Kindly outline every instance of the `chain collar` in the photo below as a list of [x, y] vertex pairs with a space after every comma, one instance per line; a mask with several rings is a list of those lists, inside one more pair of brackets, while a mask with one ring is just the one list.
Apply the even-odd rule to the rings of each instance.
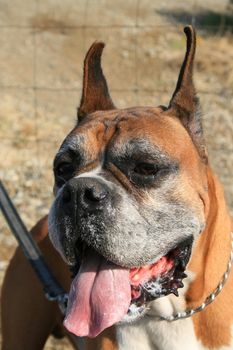
[[209, 295], [201, 305], [195, 308], [176, 313], [170, 316], [159, 316], [158, 319], [162, 321], [164, 320], [167, 321], [173, 321], [187, 318], [195, 314], [196, 313], [201, 311], [205, 309], [208, 305], [212, 303], [221, 291], [226, 283], [228, 279], [231, 270], [233, 259], [233, 232], [231, 232], [231, 251], [229, 260], [226, 271], [222, 277], [220, 282], [213, 292]]

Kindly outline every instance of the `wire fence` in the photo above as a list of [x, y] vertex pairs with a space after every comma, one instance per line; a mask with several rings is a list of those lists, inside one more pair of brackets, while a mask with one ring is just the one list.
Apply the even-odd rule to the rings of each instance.
[[[16, 125], [12, 132], [7, 122], [9, 107], [2, 109], [1, 143], [5, 145], [1, 154], [2, 164], [1, 175], [13, 188], [18, 187], [10, 181], [9, 170], [10, 165], [19, 172], [25, 173], [25, 160], [20, 165], [14, 159], [5, 163], [5, 152], [14, 151], [19, 155], [21, 150], [30, 149], [26, 156], [34, 158], [33, 166], [41, 175], [47, 166], [45, 159], [50, 159], [50, 172], [54, 152], [67, 130], [66, 126], [71, 126], [75, 117], [75, 111], [81, 91], [82, 59], [90, 44], [96, 39], [104, 39], [109, 45], [106, 57], [106, 69], [112, 95], [120, 100], [121, 106], [151, 102], [156, 95], [163, 103], [168, 101], [177, 77], [185, 45], [181, 30], [185, 23], [192, 23], [198, 30], [198, 40], [202, 51], [198, 57], [197, 76], [204, 75], [202, 65], [206, 65], [208, 70], [208, 61], [202, 62], [201, 55], [211, 54], [212, 66], [224, 55], [231, 43], [233, 23], [231, 12], [232, 4], [227, 1], [220, 3], [214, 0], [209, 0], [204, 6], [200, 0], [184, 2], [165, 2], [140, 0], [120, 1], [116, 4], [112, 1], [80, 1], [58, 2], [30, 1], [30, 11], [25, 11], [27, 0], [21, 9], [14, 9], [12, 5], [2, 4], [9, 17], [0, 19], [0, 36], [3, 43], [2, 50], [6, 52], [0, 61], [3, 68], [1, 75], [0, 92], [4, 101], [13, 102], [10, 120]], [[230, 102], [233, 89], [229, 87], [232, 82], [227, 76], [227, 72], [221, 72], [220, 81], [217, 72], [212, 84], [211, 77], [198, 86], [198, 91], [209, 107], [211, 99], [220, 99], [219, 104], [228, 103], [232, 107]], [[229, 142], [221, 146], [226, 154], [231, 154], [232, 146]], [[230, 60], [233, 53], [229, 51], [229, 59], [226, 65], [226, 71], [231, 67]], [[19, 186], [24, 186], [25, 177], [19, 176]], [[64, 105], [70, 103], [66, 99], [72, 100], [73, 106], [66, 109]], [[219, 50], [213, 48], [217, 41], [222, 45]], [[222, 37], [227, 38], [226, 49], [221, 41]], [[11, 58], [19, 54], [19, 62]], [[210, 46], [209, 51], [202, 48], [206, 44]], [[46, 96], [52, 96], [52, 101], [46, 101]], [[18, 195], [16, 188], [11, 194]], [[75, 50], [75, 36], [78, 45]], [[28, 98], [23, 106], [21, 101]], [[58, 107], [53, 110], [52, 103]], [[65, 118], [59, 111], [60, 106]], [[216, 150], [216, 143], [211, 147]], [[64, 74], [67, 68], [69, 75]], [[55, 117], [58, 109], [59, 116]], [[32, 179], [36, 177], [31, 173]], [[25, 70], [24, 74], [19, 70]]]
[[[182, 29], [185, 24], [193, 24], [198, 30], [198, 46], [195, 70], [195, 78], [198, 92], [201, 98], [204, 112], [203, 121], [212, 164], [225, 186], [228, 203], [233, 211], [233, 189], [232, 182], [233, 162], [233, 104], [232, 100], [233, 84], [233, 1], [223, 0], [190, 0], [186, 1], [136, 0], [47, 0], [16, 0], [12, 2], [0, 0], [0, 136], [1, 140], [0, 157], [0, 175], [8, 189], [12, 198], [28, 227], [32, 226], [40, 217], [48, 212], [52, 197], [52, 163], [55, 152], [62, 140], [75, 123], [75, 116], [81, 92], [83, 57], [94, 40], [102, 40], [108, 43], [103, 58], [103, 65], [113, 99], [118, 106], [123, 107], [135, 105], [152, 105], [167, 104], [174, 88], [184, 53], [185, 43]], [[3, 217], [0, 217], [0, 255], [0, 285], [8, 262], [16, 244], [5, 223]], [[71, 349], [64, 342], [51, 343], [51, 339], [45, 349]]]
[[[0, 17], [0, 37], [3, 44], [1, 49], [6, 51], [0, 58], [0, 62], [3, 69], [0, 90], [4, 102], [1, 114], [3, 125], [0, 130], [2, 147], [1, 155], [2, 163], [1, 176], [9, 185], [13, 196], [17, 197], [20, 192], [19, 187], [25, 190], [25, 177], [31, 185], [26, 189], [29, 208], [32, 197], [42, 195], [32, 190], [35, 178], [43, 186], [51, 188], [52, 178], [51, 165], [55, 150], [75, 118], [75, 111], [81, 91], [82, 59], [90, 44], [96, 39], [103, 39], [110, 45], [104, 61], [112, 95], [118, 99], [122, 107], [132, 104], [152, 103], [153, 99], [158, 98], [158, 104], [168, 101], [176, 80], [184, 49], [184, 40], [181, 29], [185, 23], [192, 23], [198, 29], [198, 41], [201, 47], [197, 62], [197, 80], [198, 90], [207, 107], [207, 126], [220, 130], [220, 138], [213, 139], [213, 133], [207, 131], [207, 136], [211, 149], [218, 152], [223, 150], [225, 155], [224, 159], [217, 155], [223, 164], [232, 153], [230, 114], [233, 108], [231, 103], [232, 89], [231, 69], [232, 53], [229, 49], [232, 42], [233, 21], [232, 16], [232, 4], [228, 1], [209, 0], [204, 4], [198, 0], [168, 2], [140, 0], [122, 1], [117, 2], [111, 1], [85, 0], [62, 2], [31, 0], [15, 9], [4, 1], [2, 6], [9, 18]], [[221, 117], [213, 123], [208, 121], [208, 110], [212, 105], [211, 99], [218, 101], [218, 108], [227, 103], [229, 107], [220, 113]], [[217, 68], [211, 68], [207, 74], [215, 72], [214, 77], [200, 78], [209, 62], [217, 67], [220, 55], [225, 71], [221, 70], [219, 78]], [[231, 194], [229, 171], [232, 167], [232, 163], [224, 167], [228, 169], [219, 173]], [[33, 156], [33, 166], [28, 175], [28, 166]], [[5, 155], [15, 153], [11, 162]], [[24, 210], [22, 193], [19, 204]], [[8, 124], [10, 108], [10, 120], [16, 128]], [[11, 58], [19, 55], [20, 62]], [[29, 10], [22, 14], [27, 3]], [[229, 135], [226, 142], [224, 134], [228, 131]], [[24, 107], [29, 99], [30, 108]], [[11, 175], [18, 174], [12, 182]], [[229, 52], [229, 57], [224, 56], [224, 52]], [[226, 38], [225, 47], [222, 38]], [[33, 169], [40, 175], [33, 174]], [[77, 49], [73, 48], [76, 41]], [[220, 44], [219, 51], [216, 42]], [[205, 45], [210, 46], [205, 51]], [[23, 108], [21, 101], [25, 100]], [[58, 110], [52, 106], [58, 105]], [[26, 63], [22, 61], [26, 56]], [[48, 200], [45, 205], [47, 211]], [[17, 78], [14, 83], [14, 74]], [[56, 111], [59, 116], [56, 120]], [[70, 74], [65, 74], [66, 69]], [[13, 107], [8, 107], [11, 102]], [[211, 57], [205, 56], [211, 53]], [[32, 215], [33, 221], [36, 215]]]

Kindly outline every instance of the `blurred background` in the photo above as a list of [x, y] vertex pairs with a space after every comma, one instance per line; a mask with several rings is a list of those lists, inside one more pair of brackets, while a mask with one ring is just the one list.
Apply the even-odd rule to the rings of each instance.
[[[52, 199], [52, 163], [55, 152], [70, 129], [74, 126], [76, 119], [76, 109], [79, 103], [82, 83], [82, 69], [84, 55], [94, 40], [101, 40], [107, 43], [103, 57], [103, 65], [113, 100], [118, 107], [167, 104], [175, 87], [180, 66], [184, 57], [185, 41], [183, 26], [192, 23], [197, 29], [197, 51], [195, 69], [195, 82], [202, 106], [205, 134], [212, 166], [224, 185], [227, 201], [233, 214], [233, 98], [233, 1], [227, 0], [159, 0], [23, 0], [0, 0], [0, 177], [4, 182], [28, 229], [41, 217], [48, 212]], [[0, 285], [9, 260], [17, 245], [0, 212]], [[57, 341], [51, 337], [46, 345], [46, 349], [72, 349], [65, 341]]]

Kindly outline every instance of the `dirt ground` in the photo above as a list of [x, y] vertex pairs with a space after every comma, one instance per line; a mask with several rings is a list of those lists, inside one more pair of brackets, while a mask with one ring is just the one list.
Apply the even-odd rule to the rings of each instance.
[[[182, 31], [184, 24], [194, 23], [198, 31], [198, 44], [195, 69], [195, 81], [202, 105], [205, 134], [212, 166], [224, 185], [228, 204], [233, 214], [233, 186], [232, 182], [233, 164], [233, 35], [233, 9], [227, 0], [189, 0], [185, 1], [113, 0], [34, 0], [14, 1], [0, 0], [0, 137], [1, 141], [0, 156], [0, 177], [4, 182], [27, 226], [31, 227], [40, 217], [48, 212], [52, 199], [52, 163], [54, 154], [62, 140], [75, 123], [76, 111], [80, 97], [82, 78], [82, 65], [84, 54], [94, 40], [103, 40], [107, 44], [104, 52], [103, 63], [104, 69], [115, 104], [120, 107], [139, 105], [151, 105], [168, 104], [176, 82], [180, 65], [184, 56], [185, 40]], [[16, 245], [15, 241], [0, 213], [0, 283]], [[72, 349], [66, 341], [54, 340], [51, 336], [44, 349]]]

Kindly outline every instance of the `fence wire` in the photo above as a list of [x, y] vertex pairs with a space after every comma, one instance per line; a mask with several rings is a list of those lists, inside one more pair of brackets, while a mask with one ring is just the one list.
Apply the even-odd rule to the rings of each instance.
[[[26, 225], [30, 228], [43, 215], [47, 214], [52, 200], [52, 163], [55, 152], [67, 131], [68, 119], [67, 115], [71, 113], [70, 120], [75, 122], [75, 112], [81, 92], [81, 66], [84, 55], [93, 39], [109, 41], [110, 48], [106, 55], [111, 57], [104, 64], [104, 70], [110, 83], [110, 92], [122, 106], [142, 105], [147, 98], [148, 103], [154, 103], [153, 96], [159, 99], [158, 104], [165, 104], [174, 87], [184, 52], [185, 42], [170, 37], [177, 32], [181, 38], [184, 24], [194, 24], [198, 33], [198, 50], [195, 75], [199, 94], [203, 100], [205, 114], [203, 118], [212, 164], [225, 186], [227, 200], [233, 214], [233, 188], [232, 183], [233, 161], [233, 104], [232, 100], [233, 84], [232, 72], [233, 68], [233, 0], [178, 0], [174, 1], [148, 0], [47, 0], [15, 0], [11, 2], [7, 0], [0, 0], [0, 45], [3, 41], [0, 50], [0, 106], [5, 97], [6, 102], [0, 113], [1, 120], [0, 127], [0, 177], [4, 182]], [[0, 286], [7, 265], [16, 245], [0, 213]], [[71, 83], [68, 76], [63, 77], [63, 70], [67, 70], [75, 60], [80, 67], [79, 76], [73, 76], [74, 82], [79, 77], [80, 83], [76, 84]], [[73, 37], [71, 44], [77, 45], [76, 55], [68, 46], [68, 54], [56, 45], [61, 37], [66, 41]], [[30, 64], [20, 67], [16, 56], [23, 52], [32, 56]], [[60, 349], [59, 344], [50, 339], [45, 349]], [[47, 50], [47, 57], [51, 54], [51, 61], [41, 64], [43, 50]], [[51, 33], [50, 41], [44, 43], [41, 38], [45, 38], [44, 33]], [[17, 64], [18, 69], [25, 70], [19, 74], [11, 64]], [[41, 80], [41, 69], [51, 67], [44, 74]], [[17, 74], [17, 81], [7, 75], [8, 69], [10, 75]], [[61, 344], [61, 349], [69, 349], [68, 345]], [[154, 60], [159, 62], [153, 64], [155, 74], [150, 66]], [[123, 57], [116, 61], [121, 49]], [[60, 74], [61, 78], [54, 79], [55, 74]], [[59, 56], [63, 59], [57, 63]], [[67, 109], [63, 110], [63, 102]], [[66, 59], [70, 54], [68, 64]], [[169, 56], [172, 51], [174, 56]], [[31, 78], [25, 79], [31, 74]], [[209, 49], [204, 48], [209, 45]]]
[[[196, 26], [198, 33], [217, 36], [231, 36], [233, 29], [232, 11], [231, 2], [224, 1], [209, 0], [204, 9], [200, 0], [188, 1], [185, 5], [182, 1], [168, 2], [140, 0], [132, 0], [127, 4], [123, 1], [119, 1], [118, 8], [115, 1], [105, 1], [85, 0], [70, 3], [70, 12], [76, 11], [78, 6], [82, 7], [82, 21], [75, 24], [71, 21], [63, 21], [61, 16], [56, 18], [56, 6], [49, 22], [49, 14], [43, 13], [45, 19], [44, 23], [30, 21], [17, 24], [6, 20], [0, 24], [0, 36], [5, 34], [3, 30], [30, 31], [32, 40], [32, 84], [21, 83], [0, 83], [0, 94], [6, 91], [10, 94], [21, 92], [23, 97], [33, 91], [33, 137], [29, 136], [28, 140], [24, 140], [25, 144], [29, 146], [33, 153], [37, 170], [42, 172], [44, 164], [41, 159], [48, 156], [47, 145], [51, 144], [54, 150], [60, 140], [54, 135], [48, 138], [41, 137], [41, 128], [43, 128], [43, 122], [39, 96], [38, 94], [56, 93], [67, 94], [77, 93], [77, 99], [81, 92], [81, 86], [57, 86], [38, 82], [38, 67], [40, 63], [40, 54], [43, 48], [39, 39], [42, 34], [47, 31], [56, 31], [67, 37], [78, 30], [82, 43], [82, 55], [88, 48], [90, 35], [90, 31], [95, 33], [98, 40], [98, 31], [110, 38], [110, 31], [126, 32], [125, 36], [133, 34], [133, 39], [129, 41], [129, 48], [133, 52], [131, 66], [133, 74], [132, 84], [111, 88], [111, 92], [116, 95], [121, 94], [128, 97], [133, 95], [135, 104], [139, 104], [143, 95], [152, 95], [171, 94], [173, 83], [169, 87], [156, 85], [154, 87], [141, 85], [142, 75], [139, 71], [139, 65], [143, 65], [141, 54], [141, 47], [143, 43], [140, 37], [141, 33], [149, 31], [150, 35], [159, 31], [172, 33], [182, 28], [185, 23], [191, 23]], [[232, 90], [218, 86], [213, 88], [210, 81], [209, 87], [200, 87], [197, 91], [202, 95], [222, 98], [227, 101], [231, 100]], [[14, 134], [6, 133], [1, 131], [1, 142], [9, 143], [9, 147], [17, 148]], [[38, 19], [41, 15], [41, 7], [44, 2], [39, 0], [34, 0], [35, 8], [33, 17]], [[108, 23], [107, 17], [110, 10], [112, 5], [116, 10], [113, 23]], [[9, 181], [9, 168], [4, 168], [1, 172], [2, 177]], [[161, 18], [157, 21], [148, 20], [147, 15], [151, 16], [158, 12]], [[93, 12], [99, 5], [100, 9], [93, 23], [90, 23], [90, 15], [93, 19]], [[228, 145], [224, 150], [225, 154], [231, 154], [232, 146]], [[216, 12], [216, 4], [226, 10], [222, 12]], [[217, 46], [216, 51], [212, 50], [212, 59], [216, 54], [216, 63], [218, 59]], [[144, 15], [145, 9], [151, 6], [151, 12]], [[117, 51], [118, 37], [115, 37], [115, 48]], [[18, 184], [24, 186], [24, 179]], [[57, 2], [62, 9], [62, 2]], [[24, 172], [24, 163], [21, 168]], [[154, 3], [155, 9], [150, 5]], [[182, 47], [179, 52], [184, 52]], [[15, 54], [13, 48], [11, 54]], [[112, 63], [114, 66], [114, 54]], [[52, 0], [47, 3], [53, 4]], [[68, 14], [65, 10], [64, 16]], [[17, 20], [17, 10], [15, 14]], [[52, 153], [50, 162], [52, 163]], [[10, 4], [6, 6], [14, 6]]]

